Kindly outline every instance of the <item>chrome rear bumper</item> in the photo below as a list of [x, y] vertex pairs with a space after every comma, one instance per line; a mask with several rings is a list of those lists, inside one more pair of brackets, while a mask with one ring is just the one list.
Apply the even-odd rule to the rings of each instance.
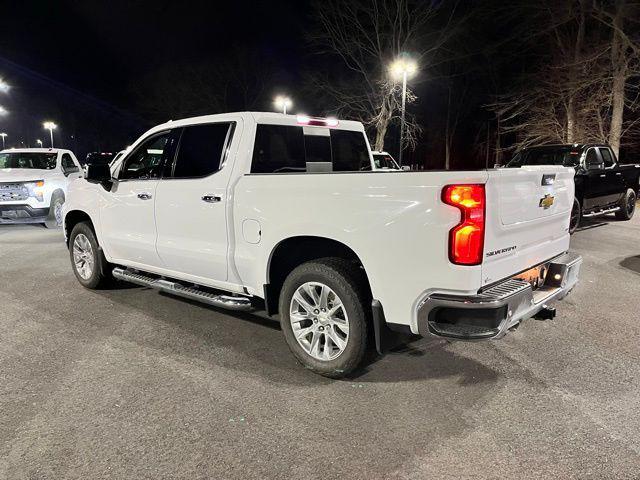
[[432, 293], [419, 303], [417, 314], [419, 333], [424, 336], [429, 335], [466, 340], [495, 339], [501, 338], [513, 327], [522, 321], [535, 315], [551, 303], [566, 296], [576, 285], [582, 260], [581, 256], [573, 253], [566, 253], [551, 260], [544, 284], [540, 287], [534, 290], [530, 284], [523, 280], [512, 278], [495, 285], [475, 295], [459, 295], [447, 293]]

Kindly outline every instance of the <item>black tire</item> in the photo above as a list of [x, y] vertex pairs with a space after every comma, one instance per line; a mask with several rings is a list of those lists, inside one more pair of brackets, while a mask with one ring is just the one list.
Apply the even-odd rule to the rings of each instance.
[[570, 218], [569, 233], [572, 234], [576, 231], [580, 224], [582, 216], [582, 211], [580, 203], [578, 199], [574, 197], [574, 200]]
[[45, 222], [45, 226], [50, 229], [59, 228], [62, 226], [62, 206], [64, 205], [65, 199], [64, 195], [60, 192], [54, 192], [51, 199], [50, 204], [49, 213], [47, 218]]
[[[107, 263], [103, 253], [99, 246], [93, 229], [89, 222], [79, 222], [72, 230], [69, 240], [69, 251], [72, 269], [80, 284], [89, 289], [97, 289], [104, 288], [110, 285], [112, 278], [110, 274], [111, 270], [111, 265]], [[74, 250], [76, 239], [79, 235], [83, 235], [88, 241], [91, 247], [90, 257], [93, 259], [93, 267], [90, 275], [85, 278], [79, 271], [74, 258]]]
[[[341, 258], [324, 258], [305, 263], [294, 269], [285, 280], [280, 294], [279, 305], [281, 324], [285, 339], [294, 356], [307, 368], [318, 374], [332, 378], [341, 378], [352, 372], [360, 366], [369, 347], [371, 332], [371, 302], [363, 272], [351, 263]], [[346, 345], [338, 357], [330, 360], [318, 360], [305, 351], [296, 339], [290, 319], [290, 309], [293, 296], [300, 287], [307, 282], [319, 282], [329, 287], [341, 300], [348, 318], [349, 332]]]
[[620, 210], [616, 211], [615, 215], [618, 220], [630, 220], [633, 216], [635, 212], [636, 201], [637, 199], [635, 191], [632, 189], [627, 189], [623, 198], [620, 203]]

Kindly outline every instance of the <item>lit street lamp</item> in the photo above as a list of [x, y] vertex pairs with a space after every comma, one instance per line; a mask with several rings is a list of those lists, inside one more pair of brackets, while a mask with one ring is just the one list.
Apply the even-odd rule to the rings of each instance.
[[282, 110], [285, 115], [287, 114], [287, 109], [291, 107], [292, 105], [292, 101], [289, 97], [283, 96], [280, 95], [275, 98], [274, 103], [275, 107], [279, 110]]
[[406, 93], [407, 79], [413, 76], [417, 71], [417, 66], [416, 62], [405, 56], [401, 56], [391, 64], [390, 69], [391, 76], [396, 80], [402, 79], [402, 96], [401, 119], [400, 140], [399, 161], [399, 165], [402, 166], [403, 140], [404, 140], [405, 120]]
[[2, 141], [3, 149], [5, 149], [5, 137], [8, 135], [5, 133], [0, 133], [0, 137], [2, 137]]
[[50, 132], [51, 148], [53, 148], [53, 129], [54, 129], [58, 126], [53, 122], [47, 121], [49, 122], [44, 122], [43, 126], [44, 128], [49, 130]]
[[42, 149], [43, 146], [43, 144], [42, 140], [38, 139], [36, 141]]
[[10, 87], [9, 86], [1, 77], [0, 80], [0, 92], [4, 93], [8, 93]]

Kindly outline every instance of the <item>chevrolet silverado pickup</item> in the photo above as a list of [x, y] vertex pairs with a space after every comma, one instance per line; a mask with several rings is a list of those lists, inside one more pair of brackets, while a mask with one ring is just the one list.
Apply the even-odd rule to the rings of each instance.
[[59, 227], [62, 223], [62, 205], [64, 204], [68, 186], [71, 181], [82, 176], [79, 163], [71, 151], [62, 149], [40, 148], [10, 149], [0, 152], [0, 224], [31, 223], [43, 223], [49, 228]]
[[553, 313], [553, 302], [565, 296], [576, 284], [582, 258], [569, 252], [569, 219], [574, 196], [573, 169], [561, 166], [526, 166], [519, 169], [425, 172], [361, 170], [373, 161], [363, 126], [359, 122], [268, 113], [243, 112], [199, 117], [164, 123], [143, 134], [114, 165], [89, 165], [84, 180], [72, 183], [64, 210], [64, 230], [74, 274], [85, 288], [101, 288], [114, 278], [219, 307], [237, 310], [265, 309], [269, 315], [279, 315], [284, 338], [294, 356], [306, 367], [327, 377], [341, 377], [359, 367], [369, 346], [383, 352], [388, 338], [398, 332], [465, 340], [498, 339], [528, 317]]
[[640, 187], [640, 164], [619, 164], [615, 154], [609, 146], [601, 144], [568, 144], [531, 147], [521, 151], [508, 163], [506, 167], [520, 167], [524, 165], [562, 165], [576, 168], [575, 183], [575, 195], [571, 214], [570, 233], [574, 232], [579, 226], [582, 218], [592, 217], [612, 213], [620, 220], [630, 220], [633, 216]]

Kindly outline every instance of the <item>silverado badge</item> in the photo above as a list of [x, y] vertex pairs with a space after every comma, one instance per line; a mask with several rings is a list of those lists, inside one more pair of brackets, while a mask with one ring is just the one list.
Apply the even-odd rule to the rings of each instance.
[[547, 194], [542, 198], [541, 198], [539, 203], [539, 207], [544, 208], [545, 210], [549, 208], [553, 205], [554, 201], [554, 196], [550, 195], [551, 194]]

